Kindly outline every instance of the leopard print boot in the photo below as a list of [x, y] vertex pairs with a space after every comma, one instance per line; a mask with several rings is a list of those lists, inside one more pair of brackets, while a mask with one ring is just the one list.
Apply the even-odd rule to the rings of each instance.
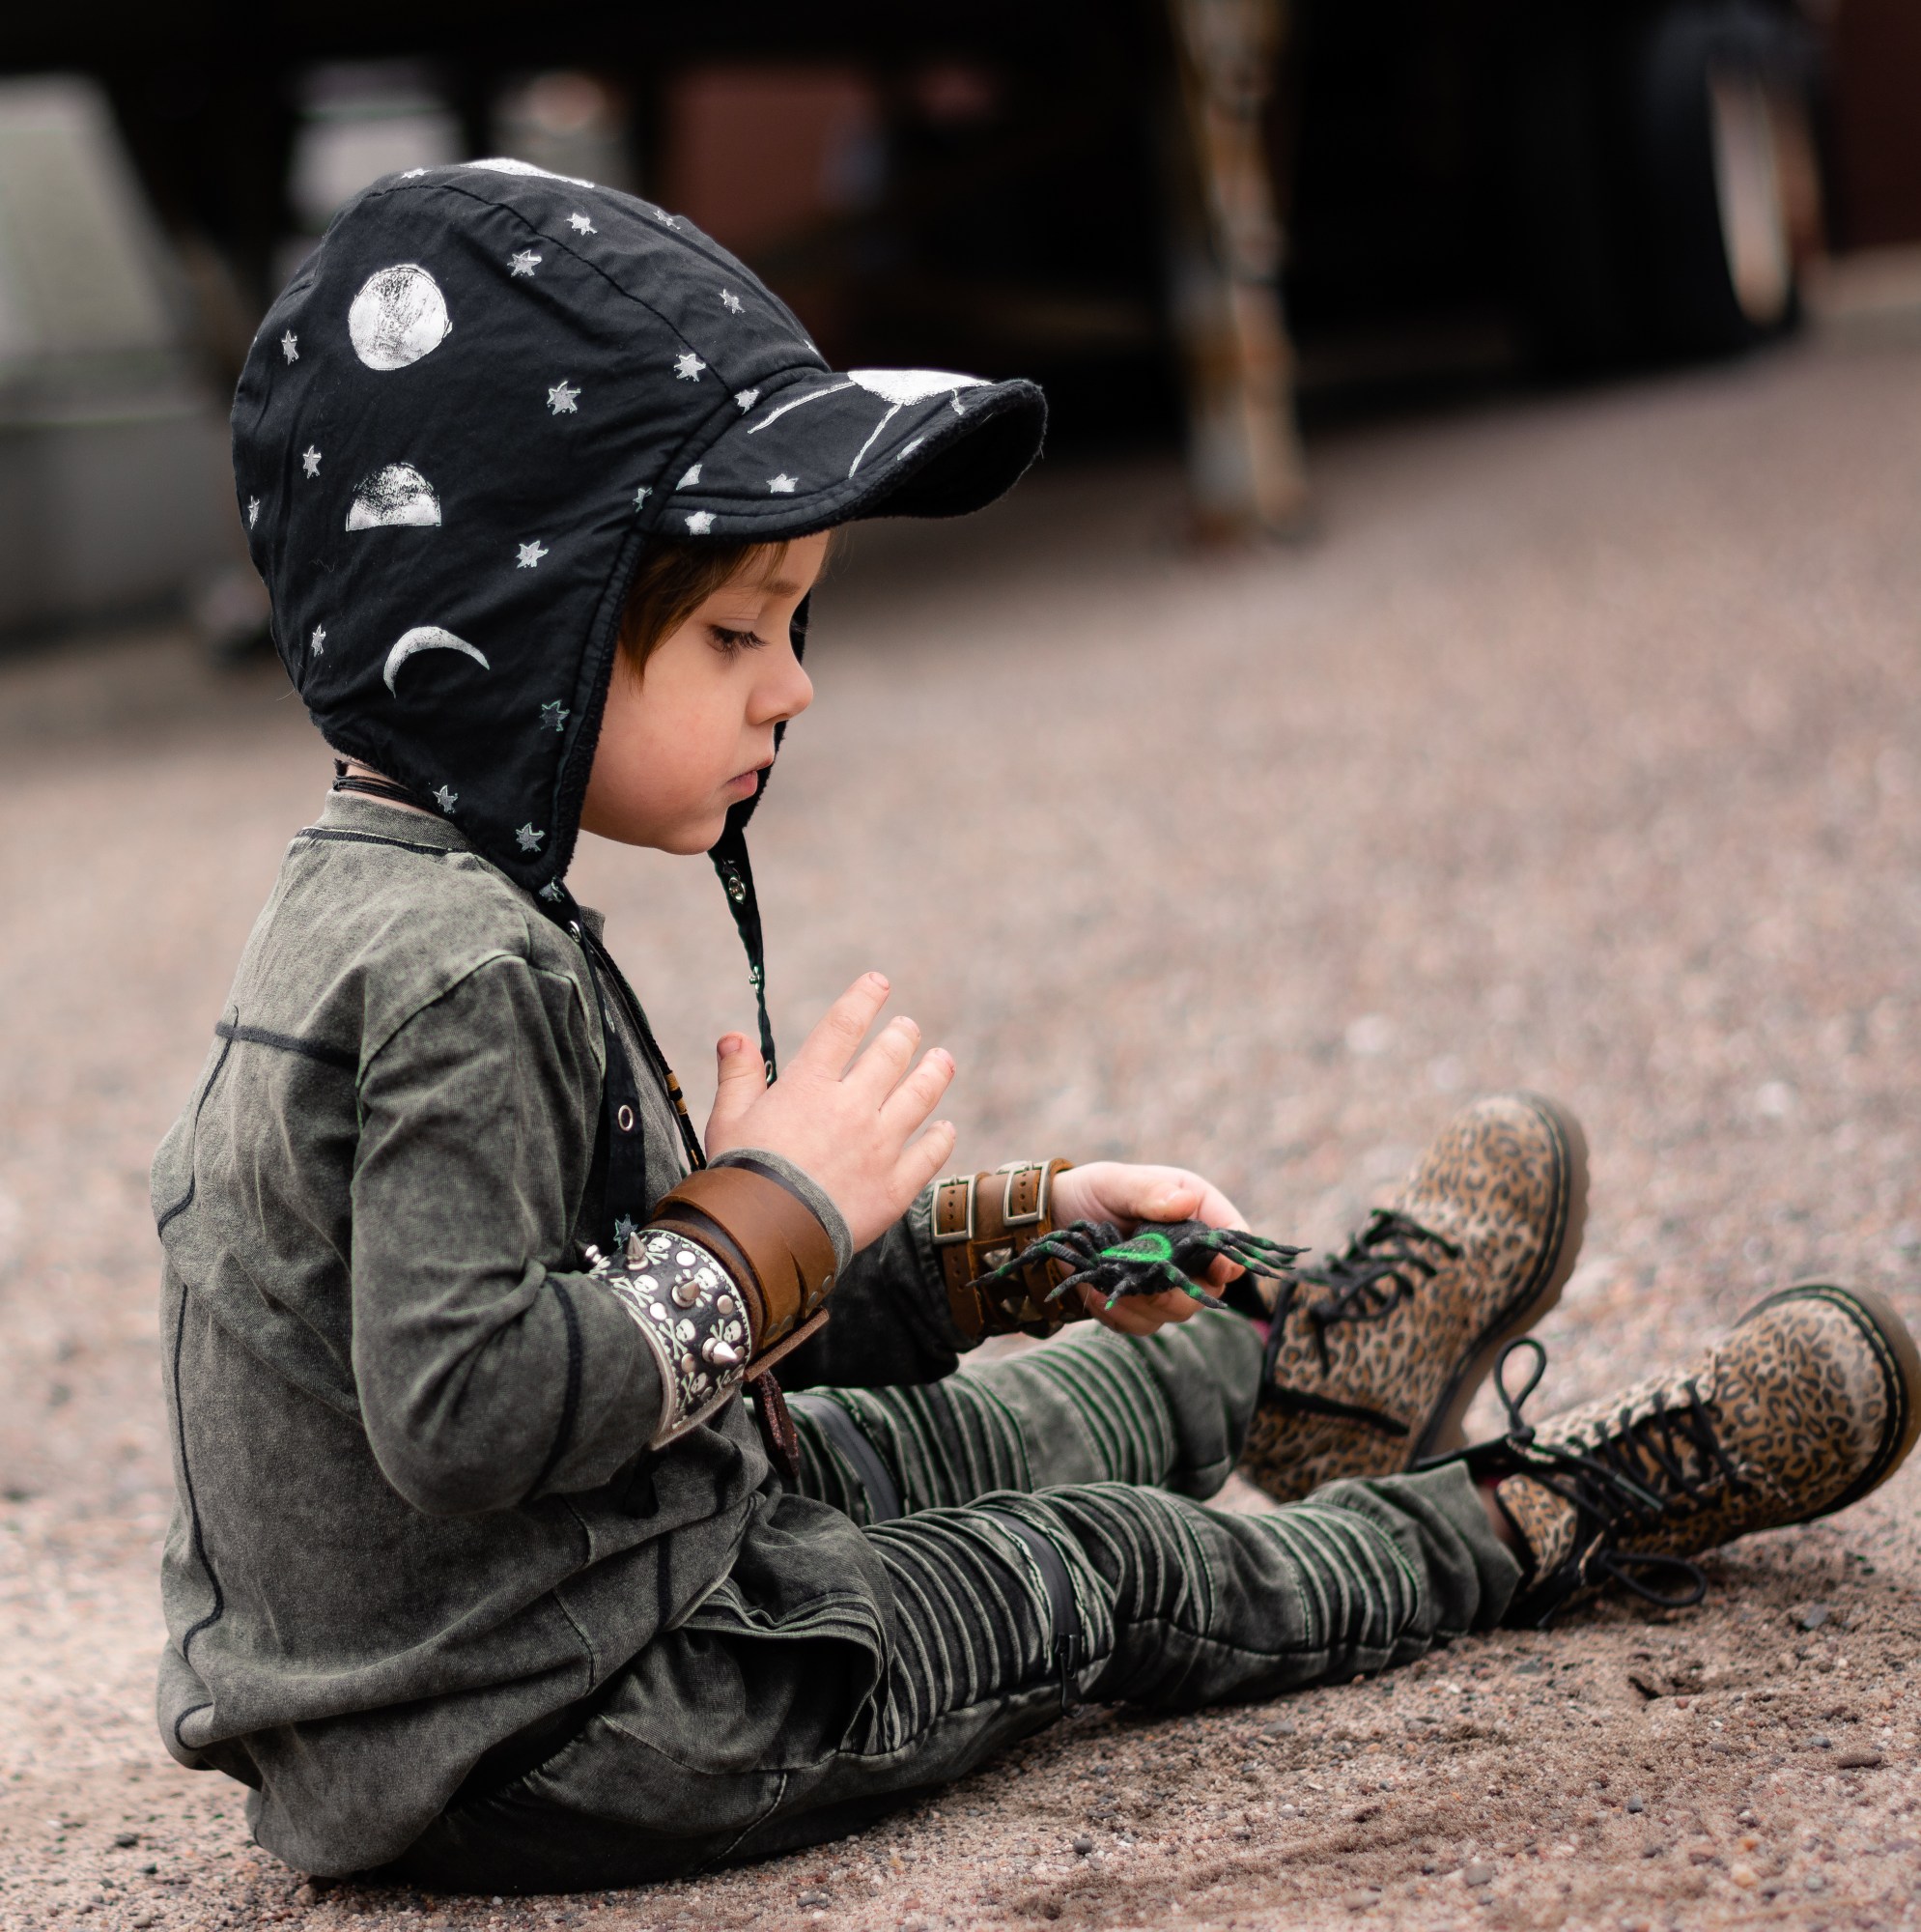
[[1540, 1379], [1545, 1354], [1530, 1338], [1518, 1344], [1538, 1353], [1534, 1377], [1509, 1404], [1511, 1433], [1463, 1458], [1483, 1480], [1499, 1477], [1494, 1496], [1525, 1548], [1528, 1575], [1508, 1621], [1540, 1625], [1569, 1602], [1612, 1581], [1665, 1608], [1699, 1603], [1708, 1584], [1693, 1557], [1743, 1535], [1833, 1513], [1868, 1493], [1897, 1469], [1921, 1431], [1921, 1354], [1900, 1316], [1873, 1292], [1805, 1284], [1776, 1293], [1752, 1308], [1732, 1333], [1685, 1372], [1653, 1378], [1610, 1399], [1568, 1411], [1533, 1431], [1520, 1421], [1519, 1408]]
[[1389, 1475], [1460, 1443], [1459, 1421], [1505, 1342], [1531, 1326], [1556, 1300], [1578, 1254], [1586, 1213], [1587, 1155], [1581, 1128], [1568, 1111], [1535, 1094], [1508, 1094], [1478, 1100], [1455, 1114], [1425, 1154], [1390, 1208], [1377, 1210], [1344, 1254], [1298, 1271], [1275, 1306], [1262, 1390], [1239, 1472], [1280, 1501], [1295, 1500], [1335, 1478]]

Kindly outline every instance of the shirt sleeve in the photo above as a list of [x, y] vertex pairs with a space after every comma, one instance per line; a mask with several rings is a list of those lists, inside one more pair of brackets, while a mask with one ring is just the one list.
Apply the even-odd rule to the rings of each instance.
[[852, 1259], [834, 1289], [828, 1324], [782, 1361], [777, 1373], [783, 1387], [798, 1389], [815, 1386], [875, 1387], [924, 1383], [945, 1378], [957, 1367], [961, 1352], [975, 1345], [960, 1335], [949, 1313], [944, 1278], [931, 1240], [933, 1190], [930, 1186], [900, 1220]]
[[375, 1054], [361, 1078], [360, 1129], [353, 1184], [353, 1368], [368, 1436], [384, 1474], [402, 1495], [426, 1514], [456, 1515], [508, 1507], [547, 1492], [577, 1492], [605, 1482], [650, 1442], [664, 1406], [659, 1368], [629, 1312], [599, 1279], [568, 1268], [568, 1244], [592, 1159], [601, 1080], [595, 1031], [572, 979], [506, 953], [493, 955], [404, 1023]]

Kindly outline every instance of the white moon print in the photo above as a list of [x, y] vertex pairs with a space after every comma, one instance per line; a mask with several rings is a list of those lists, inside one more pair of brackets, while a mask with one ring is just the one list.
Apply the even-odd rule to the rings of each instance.
[[412, 656], [427, 650], [452, 650], [465, 654], [485, 668], [491, 668], [488, 659], [479, 649], [449, 631], [438, 626], [420, 626], [409, 630], [399, 639], [388, 653], [383, 673], [388, 689], [397, 696], [396, 678], [399, 668]]
[[348, 532], [386, 526], [439, 526], [442, 521], [439, 503], [432, 487], [416, 469], [407, 464], [393, 464], [356, 485], [344, 526]]
[[381, 270], [369, 278], [353, 300], [348, 317], [351, 341], [361, 362], [375, 371], [389, 372], [405, 367], [432, 353], [450, 332], [451, 325], [442, 292], [432, 274], [418, 264], [403, 263]]
[[751, 435], [771, 425], [782, 415], [808, 403], [859, 386], [890, 404], [851, 463], [847, 475], [852, 476], [890, 421], [903, 407], [944, 394], [950, 396], [956, 414], [961, 412], [960, 390], [986, 384], [986, 379], [946, 371], [915, 369], [864, 369], [848, 371], [844, 380], [778, 405], [746, 433]]
[[468, 168], [508, 175], [536, 177], [566, 182], [572, 185], [589, 188], [596, 187], [599, 184], [580, 178], [565, 176], [517, 158], [504, 156], [476, 159], [461, 164]]

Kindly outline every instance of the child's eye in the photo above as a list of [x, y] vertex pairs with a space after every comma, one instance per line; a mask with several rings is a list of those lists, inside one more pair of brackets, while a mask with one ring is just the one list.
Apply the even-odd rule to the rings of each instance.
[[764, 640], [751, 631], [732, 630], [714, 624], [710, 629], [715, 643], [725, 655], [732, 656], [748, 649], [764, 647]]

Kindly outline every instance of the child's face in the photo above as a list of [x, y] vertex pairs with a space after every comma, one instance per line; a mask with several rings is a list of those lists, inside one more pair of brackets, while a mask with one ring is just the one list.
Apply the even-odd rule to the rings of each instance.
[[804, 711], [812, 700], [812, 686], [790, 646], [789, 622], [825, 564], [829, 538], [825, 534], [792, 540], [776, 565], [772, 550], [709, 597], [654, 649], [639, 675], [621, 657], [614, 666], [581, 818], [582, 829], [615, 840], [685, 855], [705, 852], [720, 838], [729, 808], [753, 794], [759, 771], [773, 760], [775, 725]]

